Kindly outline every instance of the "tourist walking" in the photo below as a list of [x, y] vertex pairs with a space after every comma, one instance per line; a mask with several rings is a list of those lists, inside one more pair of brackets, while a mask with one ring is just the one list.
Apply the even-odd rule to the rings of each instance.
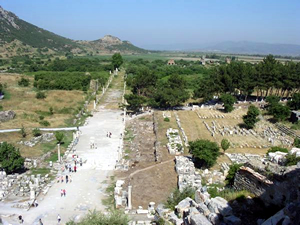
[[63, 183], [64, 182], [64, 178], [62, 174], [61, 179], [61, 183]]
[[66, 175], [66, 183], [68, 183], [68, 175]]
[[69, 166], [69, 172], [72, 172], [72, 168], [70, 163]]
[[19, 215], [18, 218], [21, 225], [22, 223], [23, 225], [24, 221], [22, 217], [22, 215]]
[[43, 223], [40, 217], [39, 221], [39, 225], [43, 225]]
[[66, 191], [67, 190], [63, 189], [63, 194], [65, 198], [66, 196]]
[[59, 225], [61, 221], [61, 218], [59, 214], [58, 214], [57, 218], [58, 222]]
[[61, 192], [61, 198], [64, 194], [63, 189], [61, 189], [60, 194]]
[[69, 176], [69, 182], [71, 183], [72, 182], [72, 178], [70, 174]]
[[75, 174], [77, 172], [77, 168], [75, 164], [74, 169]]

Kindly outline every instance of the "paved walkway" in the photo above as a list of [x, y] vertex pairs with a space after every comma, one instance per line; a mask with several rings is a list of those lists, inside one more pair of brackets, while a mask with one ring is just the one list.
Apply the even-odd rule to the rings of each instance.
[[[72, 177], [72, 183], [56, 183], [56, 179], [46, 196], [40, 195], [39, 206], [36, 208], [32, 208], [28, 211], [6, 207], [0, 204], [0, 214], [13, 214], [22, 215], [24, 219], [24, 224], [37, 224], [40, 217], [45, 225], [52, 225], [57, 224], [57, 216], [59, 213], [63, 221], [59, 224], [64, 224], [71, 219], [79, 219], [91, 209], [104, 210], [101, 200], [105, 197], [105, 190], [108, 185], [104, 183], [112, 175], [118, 156], [118, 147], [120, 143], [120, 134], [124, 128], [124, 124], [122, 120], [121, 110], [112, 110], [103, 108], [103, 106], [99, 106], [93, 117], [90, 117], [87, 125], [80, 128], [82, 133], [76, 148], [76, 153], [87, 162], [81, 168], [79, 165], [77, 173], [70, 173]], [[94, 139], [98, 149], [90, 149], [90, 141]], [[106, 100], [109, 101], [109, 95], [114, 95], [115, 102], [115, 92], [109, 89]], [[66, 197], [60, 197], [60, 189], [66, 189]], [[105, 135], [108, 131], [112, 133], [111, 139]], [[10, 223], [14, 225], [19, 223]]]

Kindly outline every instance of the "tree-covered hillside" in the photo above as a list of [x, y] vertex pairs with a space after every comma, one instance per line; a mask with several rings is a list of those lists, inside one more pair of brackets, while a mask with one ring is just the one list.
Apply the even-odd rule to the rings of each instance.
[[45, 50], [50, 49], [57, 51], [69, 51], [73, 48], [79, 47], [79, 45], [71, 40], [60, 36], [53, 33], [40, 28], [27, 22], [20, 19], [14, 14], [10, 12], [6, 11], [0, 7], [0, 34], [1, 44], [8, 43], [17, 40], [21, 41], [24, 45], [28, 45], [37, 48], [44, 48]]

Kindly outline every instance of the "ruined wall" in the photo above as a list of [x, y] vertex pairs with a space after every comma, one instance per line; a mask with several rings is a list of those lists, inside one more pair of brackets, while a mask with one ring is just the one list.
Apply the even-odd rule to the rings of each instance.
[[239, 171], [236, 173], [234, 183], [234, 188], [238, 190], [247, 190], [257, 196], [259, 196], [263, 194], [273, 183], [273, 182], [269, 180], [264, 176], [256, 172], [252, 169], [248, 167], [241, 167]]
[[270, 205], [282, 206], [283, 207], [288, 203], [293, 202], [300, 201], [300, 168], [295, 168], [291, 171], [283, 172], [282, 175], [274, 174], [272, 181], [267, 179], [264, 175], [259, 174], [252, 169], [248, 167], [243, 166], [236, 174], [234, 183], [234, 187], [239, 190], [247, 190], [254, 194], [262, 200], [267, 206]]

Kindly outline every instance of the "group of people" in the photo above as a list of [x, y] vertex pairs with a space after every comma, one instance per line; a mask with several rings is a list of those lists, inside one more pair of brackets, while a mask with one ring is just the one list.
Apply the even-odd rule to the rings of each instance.
[[[71, 184], [72, 180], [72, 177], [69, 173], [69, 175], [65, 175], [65, 177], [66, 185], [69, 181]], [[57, 183], [61, 183], [59, 182], [63, 183], [64, 181], [64, 176], [62, 175], [59, 177], [58, 175], [57, 179]]]
[[62, 196], [66, 197], [66, 190], [65, 189], [61, 189], [60, 194], [61, 192], [61, 197], [64, 197]]

